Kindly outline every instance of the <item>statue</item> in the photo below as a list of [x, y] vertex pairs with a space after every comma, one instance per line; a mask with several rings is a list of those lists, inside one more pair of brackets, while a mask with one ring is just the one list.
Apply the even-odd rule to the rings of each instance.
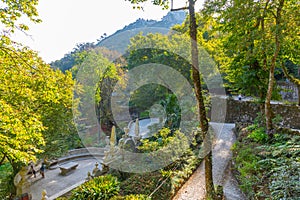
[[14, 184], [16, 187], [17, 192], [16, 190], [16, 192], [17, 196], [22, 194], [23, 193], [23, 189], [24, 187], [28, 187], [29, 186], [29, 182], [27, 181], [26, 176], [28, 172], [28, 168], [26, 167], [22, 167], [20, 171], [18, 172], [14, 178]]
[[46, 190], [43, 190], [42, 192], [42, 196], [41, 200], [48, 200], [48, 198]]
[[140, 134], [139, 125], [139, 120], [137, 117], [135, 125], [135, 137], [134, 135], [133, 139], [136, 145], [138, 143], [141, 138]]
[[88, 171], [86, 180], [88, 181], [93, 179], [93, 176], [92, 178], [90, 171], [89, 173]]
[[127, 139], [129, 137], [129, 133], [130, 129], [127, 127], [124, 128], [125, 135], [124, 135]]
[[98, 164], [96, 161], [95, 166], [95, 167], [92, 172], [93, 177], [96, 177], [99, 171], [102, 171], [98, 168]]

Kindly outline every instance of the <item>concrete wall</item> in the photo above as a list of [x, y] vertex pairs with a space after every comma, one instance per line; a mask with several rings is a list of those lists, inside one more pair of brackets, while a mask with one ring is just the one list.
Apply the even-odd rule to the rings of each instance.
[[[253, 122], [257, 115], [260, 111], [260, 104], [248, 101], [241, 101], [230, 99], [223, 99], [215, 97], [212, 100], [212, 104], [214, 108], [208, 114], [213, 122], [224, 122], [228, 123], [243, 122]], [[295, 105], [272, 104], [272, 110], [275, 116], [279, 114], [283, 119], [282, 127], [285, 127], [297, 129], [300, 129], [300, 107]]]

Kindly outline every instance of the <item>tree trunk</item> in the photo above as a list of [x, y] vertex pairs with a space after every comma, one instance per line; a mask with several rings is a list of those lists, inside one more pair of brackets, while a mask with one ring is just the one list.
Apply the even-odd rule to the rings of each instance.
[[[197, 100], [198, 115], [203, 138], [208, 137], [208, 130], [209, 126], [208, 125], [208, 121], [206, 115], [205, 106], [202, 93], [201, 80], [201, 78], [199, 70], [198, 49], [197, 44], [197, 30], [195, 14], [195, 1], [193, 0], [189, 0], [189, 4], [190, 26], [191, 49], [192, 59], [192, 75], [194, 84], [194, 88]], [[215, 195], [213, 183], [212, 170], [212, 156], [211, 149], [210, 147], [209, 152], [205, 157], [204, 159], [205, 165], [205, 171], [206, 199], [214, 199]]]
[[275, 79], [274, 76], [274, 75], [276, 60], [278, 56], [280, 49], [280, 38], [281, 32], [280, 28], [281, 18], [281, 12], [284, 4], [284, 0], [280, 0], [279, 3], [279, 5], [277, 9], [276, 18], [276, 25], [275, 44], [275, 49], [273, 57], [271, 61], [271, 64], [269, 74], [269, 80], [268, 87], [265, 104], [265, 110], [266, 124], [267, 132], [269, 132], [273, 129], [272, 118], [271, 101], [274, 84]]
[[300, 106], [300, 85], [297, 85], [298, 93], [298, 106]]
[[270, 69], [269, 76], [269, 81], [267, 93], [265, 103], [265, 109], [266, 127], [268, 132], [272, 130], [273, 129], [272, 118], [271, 102], [272, 93], [274, 84], [274, 70], [275, 68], [272, 64]]

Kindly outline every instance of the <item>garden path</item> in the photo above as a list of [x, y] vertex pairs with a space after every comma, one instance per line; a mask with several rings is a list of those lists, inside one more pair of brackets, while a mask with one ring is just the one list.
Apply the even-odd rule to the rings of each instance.
[[26, 188], [24, 192], [30, 193], [32, 196], [32, 200], [40, 200], [42, 196], [42, 191], [46, 189], [48, 200], [53, 200], [74, 188], [75, 188], [84, 183], [87, 177], [87, 173], [92, 171], [95, 167], [95, 163], [100, 161], [94, 158], [89, 158], [85, 159], [72, 160], [79, 164], [76, 170], [74, 170], [66, 176], [60, 175], [60, 169], [58, 168], [51, 170], [45, 170], [45, 178], [43, 178], [38, 173], [36, 178], [31, 177], [29, 181], [31, 182], [30, 187]]
[[[215, 140], [212, 155], [213, 153], [213, 175], [214, 185], [222, 185], [225, 197], [225, 199], [230, 200], [245, 200], [245, 197], [238, 187], [237, 182], [235, 178], [232, 174], [230, 168], [230, 162], [232, 155], [230, 148], [236, 139], [234, 132], [233, 133], [234, 124], [210, 123], [215, 133]], [[200, 166], [196, 170], [193, 174], [177, 193], [173, 199], [174, 200], [201, 200], [205, 199], [205, 184], [204, 163], [202, 162]]]

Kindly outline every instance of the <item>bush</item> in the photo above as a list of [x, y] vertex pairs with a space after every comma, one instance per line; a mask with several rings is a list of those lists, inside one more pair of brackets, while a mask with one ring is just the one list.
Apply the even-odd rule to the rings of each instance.
[[133, 195], [120, 196], [116, 196], [111, 199], [112, 200], [151, 200], [151, 198], [145, 195], [139, 194], [134, 195], [132, 194]]
[[14, 177], [12, 166], [8, 163], [6, 163], [0, 166], [0, 199], [6, 199], [10, 197], [14, 191], [15, 188], [14, 187], [13, 181]]
[[108, 200], [112, 198], [114, 196], [118, 194], [120, 187], [119, 188], [119, 183], [116, 177], [109, 175], [105, 175], [107, 176], [103, 176], [97, 177], [83, 184], [77, 188], [72, 192], [71, 200]]
[[259, 159], [255, 154], [255, 149], [253, 145], [248, 145], [241, 143], [235, 143], [233, 147], [234, 156], [233, 160], [235, 165], [235, 169], [237, 169], [238, 173], [237, 179], [238, 178], [240, 187], [249, 199], [253, 199], [254, 197], [255, 192], [253, 186], [258, 184], [259, 179], [254, 175], [258, 167], [257, 163]]
[[248, 135], [248, 138], [252, 139], [255, 142], [262, 144], [266, 142], [267, 142], [268, 138], [268, 134], [267, 136], [266, 131], [264, 127], [260, 127], [255, 129]]
[[[155, 172], [139, 174], [135, 174], [129, 178], [124, 181], [121, 182], [121, 185], [120, 194], [124, 196], [127, 195], [134, 195], [132, 194], [138, 195], [140, 194], [149, 195], [165, 180], [161, 173], [159, 171], [155, 171]], [[170, 181], [168, 180], [153, 194], [152, 198], [156, 200], [161, 200], [170, 199], [171, 197], [170, 191], [171, 189]]]

